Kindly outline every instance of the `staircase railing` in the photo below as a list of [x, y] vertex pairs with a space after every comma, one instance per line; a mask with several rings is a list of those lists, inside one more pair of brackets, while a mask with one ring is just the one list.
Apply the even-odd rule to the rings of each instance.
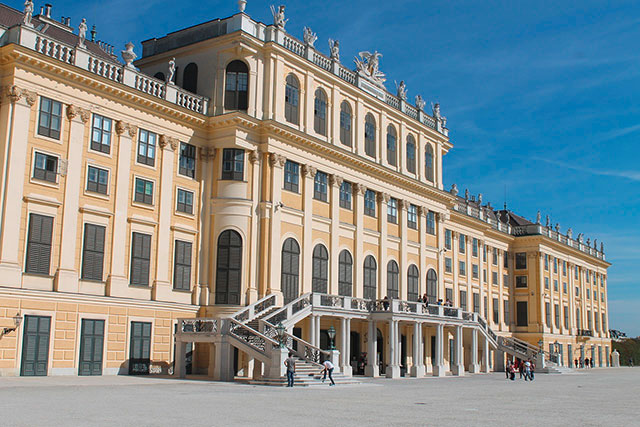
[[232, 318], [240, 322], [244, 323], [249, 321], [260, 315], [276, 305], [276, 295], [272, 294], [266, 296], [252, 304], [248, 306], [243, 308], [235, 313]]
[[312, 293], [307, 293], [290, 302], [280, 309], [269, 315], [263, 319], [273, 325], [277, 325], [279, 323], [284, 323], [292, 318], [296, 314], [307, 307], [312, 306]]
[[[323, 360], [327, 360], [330, 356], [329, 352], [316, 347], [300, 338], [286, 332], [285, 333], [285, 343], [286, 348], [297, 356], [309, 362], [314, 363], [319, 365]], [[267, 336], [277, 341], [277, 330], [273, 325], [263, 320], [259, 320], [260, 332]]]
[[270, 351], [274, 348], [278, 347], [279, 343], [273, 339], [236, 320], [232, 318], [228, 319], [229, 323], [228, 334], [245, 343], [254, 350], [270, 358]]

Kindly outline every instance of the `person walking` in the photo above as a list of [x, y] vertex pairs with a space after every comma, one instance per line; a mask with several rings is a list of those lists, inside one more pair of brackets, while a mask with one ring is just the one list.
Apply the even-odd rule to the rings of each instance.
[[530, 381], [532, 381], [534, 380], [535, 364], [532, 360], [530, 363], [530, 367], [529, 376]]
[[578, 367], [578, 361], [577, 357], [574, 361], [575, 366], [576, 370]]
[[329, 360], [325, 360], [323, 363], [323, 370], [320, 372], [324, 374], [322, 381], [324, 383], [326, 379], [328, 374], [330, 381], [330, 386], [336, 385], [332, 377], [333, 369], [334, 371], [334, 366]]
[[628, 361], [628, 363], [629, 367], [633, 367], [634, 366], [633, 363], [633, 359], [631, 356]]
[[531, 362], [528, 360], [524, 362], [524, 379], [526, 382], [529, 378], [530, 380], [530, 374]]
[[295, 360], [293, 357], [293, 353], [289, 352], [291, 353], [288, 353], [288, 357], [285, 361], [284, 364], [286, 366], [287, 370], [287, 387], [293, 387], [294, 382], [295, 366]]
[[522, 379], [523, 379], [524, 373], [524, 364], [521, 360], [518, 367], [519, 369], [519, 378]]
[[511, 360], [508, 359], [507, 362], [505, 370], [506, 377], [507, 381], [510, 377], [511, 368], [512, 364]]

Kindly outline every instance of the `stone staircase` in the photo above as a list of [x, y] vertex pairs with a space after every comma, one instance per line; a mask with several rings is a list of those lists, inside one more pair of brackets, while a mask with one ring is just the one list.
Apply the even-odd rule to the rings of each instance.
[[[327, 386], [331, 383], [328, 377], [324, 383], [322, 381], [322, 366], [305, 360], [300, 357], [296, 358], [296, 372], [294, 376], [294, 387], [308, 387]], [[275, 379], [250, 380], [248, 384], [287, 387], [287, 377], [282, 377]], [[353, 384], [359, 384], [359, 381], [353, 379], [345, 376], [341, 373], [336, 373], [334, 369], [333, 378], [336, 385]]]

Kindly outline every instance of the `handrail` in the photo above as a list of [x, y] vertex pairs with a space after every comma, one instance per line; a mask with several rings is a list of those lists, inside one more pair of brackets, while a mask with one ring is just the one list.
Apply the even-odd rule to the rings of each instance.
[[215, 318], [178, 318], [178, 333], [208, 333], [217, 334], [220, 329], [219, 326], [219, 319]]
[[308, 306], [312, 305], [311, 297], [312, 293], [307, 293], [290, 302], [285, 305], [280, 309], [271, 314], [267, 317], [264, 320], [274, 325], [278, 323], [286, 321], [290, 317], [289, 314], [292, 316], [301, 310]]
[[239, 310], [230, 317], [241, 322], [245, 322], [251, 320], [276, 304], [276, 295], [273, 294], [269, 294], [254, 303]]
[[[325, 355], [325, 360], [330, 357], [330, 353], [305, 341], [300, 338], [288, 333], [285, 331], [284, 333], [286, 340], [284, 344], [287, 349], [305, 360], [319, 365], [321, 362], [321, 355]], [[259, 320], [260, 330], [265, 336], [277, 339], [277, 329], [271, 324], [263, 320]]]
[[271, 338], [236, 320], [232, 318], [228, 319], [229, 325], [228, 334], [244, 342], [255, 350], [266, 355], [267, 353], [269, 343], [275, 348], [280, 344]]

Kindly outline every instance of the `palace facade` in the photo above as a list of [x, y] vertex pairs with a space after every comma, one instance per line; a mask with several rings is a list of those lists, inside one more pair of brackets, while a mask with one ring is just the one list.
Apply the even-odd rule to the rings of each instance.
[[535, 222], [483, 202], [482, 197], [443, 188], [443, 158], [453, 146], [438, 105], [428, 114], [421, 97], [411, 104], [402, 85], [396, 95], [386, 91], [377, 53], [362, 52], [355, 72], [333, 42], [329, 57], [314, 47], [315, 35], [306, 29], [303, 42], [285, 32], [284, 10], [274, 10], [274, 25], [257, 22], [242, 12], [143, 42], [139, 61], [129, 44], [120, 63], [110, 46], [51, 17], [50, 5], [33, 17], [0, 4], [0, 51], [2, 97], [0, 116], [2, 183], [0, 238], [0, 375], [81, 375], [157, 373], [202, 374], [228, 381], [238, 376], [264, 382], [282, 377], [281, 356], [291, 350], [309, 367], [331, 357], [343, 375], [425, 376], [501, 370], [507, 357], [539, 357], [549, 370], [569, 365], [573, 359], [591, 358], [597, 366], [609, 366], [607, 267], [602, 247], [538, 218]]

